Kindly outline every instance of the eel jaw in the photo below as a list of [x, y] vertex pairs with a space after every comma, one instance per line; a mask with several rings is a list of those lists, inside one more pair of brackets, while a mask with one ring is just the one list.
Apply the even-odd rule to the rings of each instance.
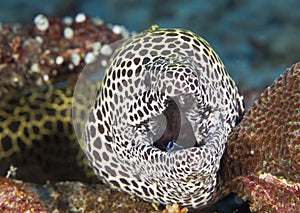
[[[165, 115], [166, 123], [165, 129], [160, 138], [156, 140], [153, 144], [154, 146], [163, 151], [171, 151], [183, 148], [193, 147], [197, 145], [191, 125], [186, 118], [184, 113], [184, 109], [174, 99], [170, 99], [167, 104], [167, 108], [163, 112], [164, 117]], [[193, 138], [189, 138], [192, 134]], [[193, 142], [189, 141], [192, 140]], [[172, 149], [175, 148], [177, 149]]]

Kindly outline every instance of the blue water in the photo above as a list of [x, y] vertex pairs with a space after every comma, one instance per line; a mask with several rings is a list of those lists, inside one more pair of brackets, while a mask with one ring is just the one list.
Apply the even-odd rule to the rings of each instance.
[[107, 23], [123, 25], [132, 31], [138, 32], [148, 28], [153, 24], [158, 24], [162, 27], [176, 27], [187, 28], [204, 37], [220, 55], [229, 72], [243, 90], [254, 88], [261, 89], [269, 85], [288, 67], [299, 60], [300, 52], [300, 44], [299, 40], [300, 32], [299, 24], [300, 20], [300, 1], [296, 0], [245, 0], [241, 1], [233, 0], [191, 0], [187, 1], [179, 0], [90, 0], [86, 1], [74, 0], [61, 1], [57, 0], [47, 1], [29, 0], [13, 0], [7, 1], [1, 0], [0, 5], [0, 21], [13, 23], [17, 22], [24, 23], [30, 23], [35, 15], [39, 13], [56, 16], [74, 15], [79, 12], [83, 12], [91, 16], [99, 16]]

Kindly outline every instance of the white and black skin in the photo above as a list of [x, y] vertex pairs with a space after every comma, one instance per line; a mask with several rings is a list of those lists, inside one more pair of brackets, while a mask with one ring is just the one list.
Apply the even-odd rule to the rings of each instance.
[[218, 175], [220, 160], [224, 151], [228, 136], [244, 112], [243, 97], [239, 95], [237, 87], [227, 72], [219, 57], [205, 40], [188, 30], [152, 27], [147, 31], [127, 40], [115, 53], [110, 61], [96, 99], [90, 112], [85, 131], [86, 148], [85, 152], [92, 167], [98, 176], [112, 186], [149, 201], [165, 204], [175, 203], [194, 208], [207, 205], [214, 201], [218, 195], [219, 180]]

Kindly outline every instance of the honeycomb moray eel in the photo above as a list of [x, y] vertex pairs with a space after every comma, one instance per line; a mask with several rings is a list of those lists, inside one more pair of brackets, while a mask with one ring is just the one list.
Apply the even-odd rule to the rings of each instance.
[[102, 86], [88, 116], [85, 129], [85, 146], [84, 150], [91, 165], [98, 176], [113, 187], [117, 188], [150, 201], [166, 204], [175, 203], [190, 207], [197, 208], [212, 203], [223, 194], [220, 189], [221, 180], [218, 175], [220, 160], [224, 151], [228, 136], [242, 115], [244, 110], [243, 97], [239, 95], [237, 87], [228, 74], [223, 64], [218, 56], [206, 41], [192, 32], [180, 29], [165, 29], [154, 26], [148, 30], [129, 39], [118, 48], [111, 59], [104, 76]]
[[[9, 100], [1, 102], [0, 111], [0, 175], [4, 176], [11, 164], [17, 167], [17, 178], [32, 182], [43, 183], [48, 180], [52, 181], [65, 180], [73, 180], [92, 181], [96, 179], [93, 175], [93, 171], [89, 168], [88, 163], [81, 150], [76, 138], [72, 124], [71, 107], [73, 92], [73, 85], [60, 88], [45, 88], [22, 94], [13, 95]], [[86, 97], [82, 96], [80, 100], [87, 102]], [[78, 109], [76, 113], [81, 114], [83, 109]]]

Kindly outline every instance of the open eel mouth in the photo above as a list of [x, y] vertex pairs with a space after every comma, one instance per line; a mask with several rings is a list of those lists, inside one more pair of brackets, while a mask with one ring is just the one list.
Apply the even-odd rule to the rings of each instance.
[[153, 144], [154, 146], [163, 151], [173, 151], [186, 148], [198, 146], [190, 121], [188, 121], [185, 115], [185, 111], [183, 107], [181, 107], [179, 103], [173, 99], [169, 99], [171, 100], [167, 103], [167, 108], [163, 111], [163, 115], [162, 115], [165, 119], [165, 128], [161, 128], [162, 134], [160, 131], [160, 136]]

